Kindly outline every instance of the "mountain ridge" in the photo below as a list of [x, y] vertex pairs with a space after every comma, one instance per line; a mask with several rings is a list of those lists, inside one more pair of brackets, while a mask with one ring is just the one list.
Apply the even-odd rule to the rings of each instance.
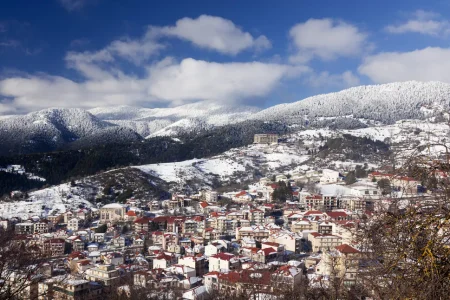
[[248, 120], [255, 121], [282, 122], [299, 130], [303, 128], [338, 128], [342, 129], [361, 128], [377, 124], [391, 124], [403, 119], [422, 119], [437, 116], [450, 109], [450, 84], [439, 82], [428, 82], [408, 81], [377, 85], [369, 85], [350, 88], [338, 92], [313, 96], [296, 102], [280, 104], [264, 109], [250, 106], [204, 102], [196, 102], [176, 107], [160, 108], [143, 108], [127, 106], [96, 108], [87, 111], [79, 108], [51, 108], [23, 115], [0, 118], [0, 139], [4, 142], [0, 146], [0, 156], [15, 153], [47, 152], [66, 147], [70, 144], [92, 146], [110, 143], [125, 143], [158, 136], [176, 136], [203, 132], [214, 127], [240, 123]]

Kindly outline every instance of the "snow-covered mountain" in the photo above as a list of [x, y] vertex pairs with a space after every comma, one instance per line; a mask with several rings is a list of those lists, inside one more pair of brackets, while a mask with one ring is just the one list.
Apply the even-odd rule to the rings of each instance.
[[[111, 136], [111, 127], [118, 128], [118, 126], [102, 121], [85, 110], [79, 109], [63, 109], [51, 108], [32, 113], [25, 115], [13, 116], [0, 120], [0, 154], [19, 153], [26, 153], [40, 151], [50, 151], [69, 143], [86, 138], [95, 136], [98, 141], [102, 141], [102, 135]], [[130, 135], [137, 135], [125, 131], [115, 130], [114, 138], [118, 140], [129, 140]]]
[[385, 124], [389, 124], [402, 119], [416, 119], [421, 118], [425, 115], [423, 108], [428, 108], [428, 111], [434, 107], [448, 110], [450, 102], [450, 84], [439, 82], [424, 82], [410, 81], [411, 82], [388, 83], [390, 84], [363, 86], [355, 87], [335, 93], [326, 94], [310, 97], [300, 101], [288, 104], [282, 104], [271, 107], [254, 114], [251, 118], [261, 120], [284, 120], [294, 123], [304, 123], [319, 118], [350, 117], [362, 119], [378, 121]]
[[92, 109], [88, 111], [80, 109], [48, 109], [22, 116], [10, 116], [0, 119], [0, 138], [3, 142], [0, 146], [0, 154], [38, 152], [54, 150], [74, 141], [82, 145], [116, 141], [125, 142], [158, 136], [174, 136], [186, 133], [196, 133], [217, 126], [241, 122], [246, 120], [261, 121], [274, 121], [289, 125], [293, 128], [301, 129], [309, 128], [354, 129], [386, 124], [392, 124], [399, 120], [412, 119], [439, 118], [440, 121], [447, 119], [450, 102], [450, 84], [438, 82], [421, 82], [411, 81], [407, 82], [355, 87], [335, 93], [314, 96], [294, 103], [277, 105], [263, 110], [255, 107], [207, 102], [197, 102], [176, 107], [162, 108], [141, 108], [125, 106]]
[[127, 106], [122, 106], [110, 108], [95, 108], [88, 111], [100, 119], [115, 124], [133, 129], [142, 136], [147, 137], [169, 135], [174, 135], [185, 132], [193, 132], [214, 126], [218, 126], [240, 122], [248, 119], [260, 110], [259, 108], [250, 106], [240, 106], [207, 102], [197, 102], [176, 107], [162, 108], [139, 108]]

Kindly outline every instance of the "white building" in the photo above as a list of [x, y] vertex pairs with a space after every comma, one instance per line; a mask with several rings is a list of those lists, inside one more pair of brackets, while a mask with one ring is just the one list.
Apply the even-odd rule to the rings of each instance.
[[324, 169], [322, 175], [322, 176], [320, 179], [320, 183], [322, 184], [326, 184], [337, 183], [339, 180], [339, 172], [332, 170], [328, 169]]
[[80, 226], [81, 226], [82, 222], [82, 220], [77, 218], [73, 218], [69, 220], [68, 219], [67, 228], [68, 230], [77, 231], [78, 231]]
[[205, 194], [205, 198], [206, 202], [211, 203], [209, 202], [213, 202], [213, 203], [218, 201], [218, 192], [216, 191], [207, 191]]

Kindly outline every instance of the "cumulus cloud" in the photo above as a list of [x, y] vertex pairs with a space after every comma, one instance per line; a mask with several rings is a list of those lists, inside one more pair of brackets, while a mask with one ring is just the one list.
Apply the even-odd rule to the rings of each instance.
[[[150, 27], [143, 36], [136, 38], [124, 37], [111, 42], [103, 48], [95, 51], [69, 51], [65, 57], [66, 66], [79, 74], [77, 80], [49, 74], [13, 74], [0, 79], [0, 113], [5, 114], [31, 111], [51, 107], [76, 107], [87, 108], [122, 105], [150, 106], [153, 102], [162, 105], [177, 105], [189, 102], [203, 100], [221, 102], [243, 101], [267, 95], [284, 79], [298, 76], [311, 71], [309, 67], [257, 61], [221, 63], [189, 58], [178, 60], [171, 58], [158, 58], [165, 46], [160, 40], [167, 36], [172, 36], [190, 41], [197, 46], [232, 55], [248, 49], [260, 50], [270, 47], [270, 41], [264, 36], [254, 37], [240, 29], [230, 21], [218, 17], [202, 16], [196, 19], [182, 19], [172, 27]], [[135, 65], [130, 73], [130, 63]]]
[[450, 72], [447, 71], [450, 69], [450, 48], [429, 47], [424, 49], [407, 52], [385, 52], [366, 57], [358, 69], [360, 73], [367, 76], [373, 81], [377, 83], [385, 83], [397, 81], [419, 80], [420, 81], [437, 81], [450, 82]]
[[330, 74], [329, 72], [325, 71], [318, 73], [314, 73], [305, 80], [311, 86], [317, 88], [325, 87], [340, 88], [346, 88], [356, 86], [360, 84], [359, 78], [351, 71], [348, 70], [340, 74]]
[[254, 38], [250, 33], [243, 31], [231, 21], [220, 17], [205, 15], [200, 15], [197, 19], [187, 18], [183, 18], [177, 21], [175, 26], [159, 27], [151, 27], [149, 31], [149, 35], [158, 35], [174, 37], [188, 41], [201, 48], [214, 50], [224, 54], [235, 55], [247, 49], [252, 48], [259, 50], [263, 50], [271, 47], [270, 41], [263, 35]]
[[168, 61], [161, 65], [156, 67], [151, 71], [149, 92], [157, 98], [162, 99], [181, 102], [200, 99], [204, 100], [231, 101], [251, 97], [263, 96], [270, 92], [282, 78], [288, 76], [294, 72], [306, 72], [308, 69], [300, 70], [294, 70], [291, 66], [276, 64], [268, 64], [259, 62], [237, 63], [218, 63], [202, 61], [189, 58], [183, 60], [179, 63]]
[[156, 64], [148, 65], [146, 74], [141, 77], [131, 76], [119, 71], [115, 73], [104, 69], [99, 65], [91, 62], [106, 61], [111, 58], [103, 53], [98, 55], [93, 55], [84, 54], [77, 62], [76, 70], [87, 77], [84, 82], [76, 82], [63, 77], [44, 75], [25, 75], [8, 78], [0, 81], [0, 95], [12, 100], [2, 104], [2, 113], [25, 112], [50, 107], [73, 107], [90, 108], [102, 106], [131, 105], [148, 105], [152, 103], [166, 103], [170, 105], [178, 105], [195, 100], [224, 101], [228, 102], [266, 95], [284, 78], [307, 72], [307, 68], [297, 68], [285, 65], [259, 63], [261, 62], [241, 63], [217, 63], [191, 59], [185, 59], [180, 62], [170, 59], [165, 59]]
[[450, 23], [442, 18], [439, 14], [433, 12], [429, 12], [421, 10], [417, 10], [417, 11], [411, 14], [409, 19], [402, 23], [394, 25], [390, 25], [385, 28], [386, 31], [393, 34], [416, 33], [433, 36], [443, 35], [447, 35], [450, 31]]
[[290, 61], [294, 63], [304, 63], [316, 57], [325, 60], [332, 60], [338, 57], [347, 57], [357, 55], [361, 53], [367, 45], [367, 34], [363, 32], [355, 26], [342, 21], [330, 19], [310, 19], [304, 23], [297, 24], [290, 29], [289, 35], [298, 53], [290, 57]]

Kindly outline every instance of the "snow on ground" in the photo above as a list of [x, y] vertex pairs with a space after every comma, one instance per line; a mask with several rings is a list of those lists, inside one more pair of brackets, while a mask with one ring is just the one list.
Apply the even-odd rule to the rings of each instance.
[[0, 203], [0, 217], [5, 218], [19, 217], [23, 219], [27, 219], [30, 217], [35, 215], [40, 216], [47, 216], [57, 212], [62, 213], [69, 209], [74, 208], [72, 209], [78, 208], [80, 204], [84, 204], [87, 207], [92, 207], [92, 204], [83, 197], [77, 187], [71, 187], [70, 184], [60, 184], [62, 185], [55, 186], [37, 191], [29, 193], [29, 199], [26, 201], [20, 201]]
[[165, 163], [154, 164], [138, 166], [134, 167], [137, 168], [144, 172], [160, 178], [167, 182], [178, 182], [181, 180], [181, 176], [185, 176], [185, 178], [192, 178], [199, 175], [199, 170], [192, 165], [202, 160], [196, 159], [184, 161], [181, 162]]
[[218, 177], [221, 181], [226, 182], [233, 179], [238, 181], [253, 180], [253, 170], [260, 170], [264, 168], [269, 172], [276, 173], [283, 169], [295, 165], [299, 165], [305, 161], [310, 157], [299, 150], [295, 145], [280, 144], [278, 145], [251, 145], [244, 147], [232, 149], [222, 154], [210, 158], [200, 159], [196, 159], [180, 162], [156, 164], [136, 166], [138, 169], [169, 182], [175, 182], [181, 184], [193, 179], [202, 180], [208, 185], [214, 177]]

